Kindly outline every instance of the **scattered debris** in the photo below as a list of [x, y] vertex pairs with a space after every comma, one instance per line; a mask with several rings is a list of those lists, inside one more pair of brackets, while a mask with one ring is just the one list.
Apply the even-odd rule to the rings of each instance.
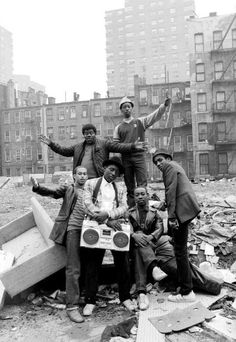
[[201, 302], [197, 302], [197, 303], [189, 306], [183, 309], [178, 308], [174, 310], [166, 315], [159, 316], [157, 317], [149, 318], [149, 320], [158, 331], [163, 334], [171, 333], [173, 331], [175, 332], [183, 330], [203, 322], [206, 320], [210, 320], [216, 315], [203, 306]]

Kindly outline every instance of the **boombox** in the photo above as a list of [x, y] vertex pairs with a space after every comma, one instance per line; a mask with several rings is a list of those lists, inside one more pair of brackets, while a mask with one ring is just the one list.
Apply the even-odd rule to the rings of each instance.
[[128, 251], [130, 244], [130, 225], [125, 223], [121, 223], [122, 231], [115, 231], [107, 226], [106, 224], [99, 224], [95, 221], [89, 220], [84, 220], [82, 228], [80, 246], [90, 248], [94, 248], [107, 249], [121, 251]]

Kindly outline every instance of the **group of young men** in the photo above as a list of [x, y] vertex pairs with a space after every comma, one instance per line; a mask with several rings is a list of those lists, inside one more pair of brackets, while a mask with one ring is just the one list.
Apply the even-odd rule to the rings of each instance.
[[[148, 308], [149, 303], [146, 291], [147, 280], [150, 276], [156, 282], [168, 275], [175, 279], [179, 291], [175, 294], [169, 296], [168, 300], [178, 302], [195, 300], [194, 287], [218, 295], [221, 286], [213, 280], [205, 276], [193, 265], [189, 262], [187, 250], [188, 225], [192, 219], [198, 215], [200, 211], [197, 200], [190, 183], [184, 171], [177, 163], [173, 162], [171, 154], [166, 151], [157, 151], [153, 156], [153, 163], [162, 171], [166, 195], [165, 202], [160, 203], [157, 208], [149, 206], [149, 199], [147, 189], [147, 176], [145, 158], [145, 130], [155, 122], [161, 118], [170, 105], [170, 99], [166, 99], [165, 103], [152, 113], [145, 117], [135, 119], [132, 114], [134, 103], [126, 97], [120, 101], [120, 109], [124, 117], [123, 121], [115, 128], [113, 141], [96, 138], [96, 127], [91, 124], [84, 125], [82, 129], [84, 141], [70, 147], [62, 147], [45, 136], [41, 136], [41, 141], [46, 144], [55, 152], [64, 156], [73, 157], [73, 170], [74, 184], [61, 186], [53, 189], [39, 185], [36, 180], [32, 177], [33, 191], [41, 196], [50, 196], [54, 198], [63, 198], [63, 202], [53, 227], [50, 237], [55, 242], [66, 246], [67, 255], [66, 276], [66, 300], [67, 314], [72, 321], [80, 323], [84, 321], [83, 316], [90, 316], [95, 308], [99, 273], [105, 250], [80, 247], [81, 230], [85, 215], [89, 220], [94, 220], [99, 224], [105, 224], [116, 231], [122, 229], [121, 222], [122, 218], [128, 218], [131, 229], [131, 248], [134, 261], [134, 271], [139, 309], [144, 310]], [[123, 251], [112, 251], [119, 288], [119, 299], [128, 310], [133, 311], [137, 308], [130, 295], [131, 282], [130, 259], [131, 253]], [[80, 289], [79, 284], [81, 272], [81, 259], [82, 253], [84, 258], [85, 296], [85, 304], [82, 316], [79, 310]], [[167, 208], [168, 213], [168, 226], [171, 237], [163, 234], [163, 221], [158, 211]], [[127, 199], [125, 190], [121, 183], [114, 181], [123, 174], [127, 191]], [[117, 152], [122, 154], [122, 161], [118, 156], [109, 157], [109, 152]]]

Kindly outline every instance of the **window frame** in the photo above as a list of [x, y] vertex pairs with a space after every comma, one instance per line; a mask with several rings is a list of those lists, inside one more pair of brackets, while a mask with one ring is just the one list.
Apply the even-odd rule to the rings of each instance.
[[[199, 169], [200, 175], [205, 175], [209, 174], [209, 154], [207, 153], [200, 153], [199, 156]], [[202, 159], [206, 158], [206, 162], [204, 164], [203, 162], [204, 160]], [[206, 169], [203, 173], [203, 169], [205, 167]]]
[[[205, 80], [205, 63], [196, 63], [196, 82], [204, 82]], [[198, 69], [199, 67], [203, 67], [202, 70], [199, 71]]]

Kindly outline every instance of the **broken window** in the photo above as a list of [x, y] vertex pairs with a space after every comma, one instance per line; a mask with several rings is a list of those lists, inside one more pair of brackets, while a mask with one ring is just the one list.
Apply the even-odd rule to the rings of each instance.
[[209, 174], [209, 155], [206, 153], [201, 153], [203, 154], [199, 154], [199, 158], [200, 170], [200, 174], [203, 175]]
[[207, 141], [208, 135], [208, 127], [207, 123], [199, 123], [198, 126], [198, 138], [199, 142], [203, 142]]

